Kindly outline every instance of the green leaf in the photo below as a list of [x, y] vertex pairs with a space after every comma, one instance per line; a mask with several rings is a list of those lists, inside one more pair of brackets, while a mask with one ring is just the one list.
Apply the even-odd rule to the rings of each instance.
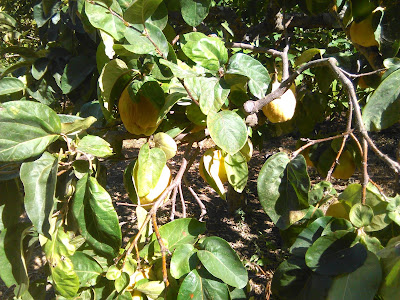
[[0, 11], [0, 24], [9, 25], [7, 26], [16, 27], [17, 25], [17, 23], [15, 19], [8, 14], [2, 11], [1, 13]]
[[223, 150], [233, 155], [237, 152], [243, 147], [247, 140], [247, 128], [245, 123], [241, 117], [236, 113], [232, 111], [226, 110], [215, 114], [211, 114], [207, 116], [207, 126], [210, 132], [210, 136], [216, 144], [218, 146]]
[[118, 293], [120, 293], [129, 285], [130, 281], [130, 277], [128, 273], [124, 272], [122, 272], [121, 276], [118, 277], [115, 281], [115, 288]]
[[182, 51], [192, 60], [197, 64], [203, 67], [212, 71], [218, 71], [221, 66], [225, 64], [228, 60], [228, 53], [223, 41], [219, 38], [215, 37], [209, 37], [201, 33], [197, 32], [193, 32], [184, 35], [184, 41], [186, 41], [182, 43]]
[[399, 299], [400, 295], [400, 289], [398, 288], [400, 284], [400, 253], [399, 248], [400, 240], [400, 236], [391, 239], [388, 243], [386, 247], [377, 253], [380, 258], [381, 263], [383, 272], [383, 277], [384, 279], [381, 285], [379, 290], [379, 294], [384, 300]]
[[[124, 37], [125, 26], [122, 20], [115, 16], [110, 13], [106, 5], [97, 2], [93, 4], [86, 1], [85, 4], [85, 12], [91, 25], [95, 27], [104, 31], [118, 41]], [[118, 14], [122, 16], [122, 11], [117, 1], [114, 1], [111, 9]]]
[[308, 62], [318, 54], [319, 54], [319, 57], [317, 58], [322, 58], [323, 54], [325, 53], [325, 49], [311, 48], [303, 52], [302, 53], [299, 57], [296, 58], [295, 62], [295, 66], [297, 67], [303, 64]]
[[[170, 68], [170, 69], [174, 75], [175, 76], [179, 78], [184, 78], [197, 77], [198, 75], [196, 72], [191, 69], [186, 65], [182, 63], [178, 64], [174, 63], [164, 59], [160, 59], [159, 61], [161, 64], [166, 66]], [[182, 68], [185, 67], [187, 68]]]
[[218, 237], [206, 237], [200, 245], [200, 249], [197, 253], [199, 259], [206, 269], [214, 276], [220, 279], [224, 282], [234, 287], [241, 288], [246, 286], [248, 279], [247, 272], [239, 258], [235, 252], [226, 241]]
[[184, 244], [177, 246], [172, 256], [170, 266], [170, 270], [171, 274], [175, 279], [179, 279], [189, 273], [196, 268], [196, 266], [198, 263], [198, 259], [196, 254], [196, 250], [192, 244]]
[[61, 89], [64, 94], [67, 94], [74, 90], [85, 80], [87, 76], [91, 74], [96, 67], [95, 62], [91, 57], [85, 56], [76, 56], [71, 59], [66, 66], [63, 74], [61, 78]]
[[137, 190], [132, 176], [133, 174], [133, 170], [136, 163], [136, 160], [132, 160], [125, 170], [124, 169], [123, 180], [124, 186], [128, 194], [129, 198], [132, 202], [134, 204], [138, 204], [138, 199]]
[[367, 257], [363, 265], [351, 273], [343, 274], [335, 277], [328, 293], [327, 300], [373, 300], [382, 280], [382, 271], [380, 263], [376, 255], [369, 251], [367, 253]]
[[135, 290], [137, 290], [145, 294], [151, 299], [157, 299], [161, 295], [165, 288], [165, 286], [164, 282], [160, 281], [149, 281], [135, 286]]
[[229, 182], [236, 192], [241, 193], [244, 189], [247, 183], [248, 179], [248, 167], [246, 159], [241, 152], [237, 152], [236, 154], [232, 155], [229, 154], [224, 157], [224, 162], [225, 168]]
[[396, 70], [385, 79], [381, 83], [371, 96], [370, 96], [368, 101], [363, 110], [362, 116], [365, 126], [368, 131], [379, 131], [389, 127], [400, 120], [400, 106], [398, 105], [400, 94], [400, 87], [398, 83], [400, 79], [400, 70]]
[[90, 154], [97, 157], [107, 157], [112, 155], [113, 151], [109, 143], [100, 137], [91, 135], [85, 135], [77, 144], [77, 150]]
[[145, 35], [143, 32], [144, 28], [143, 26], [138, 26], [138, 25], [134, 27], [136, 28], [128, 27], [125, 32], [125, 36], [126, 40], [131, 44], [127, 45], [124, 45], [125, 49], [133, 53], [140, 54], [150, 54], [154, 55], [156, 54], [156, 50], [154, 46], [151, 42]]
[[5, 181], [0, 181], [0, 190], [2, 191], [0, 195], [0, 232], [6, 228], [10, 227], [19, 222], [19, 218], [23, 211], [23, 195], [21, 191], [20, 184], [18, 179], [12, 179]]
[[400, 226], [400, 195], [395, 195], [397, 196], [393, 198], [390, 198], [389, 197], [390, 201], [387, 207], [388, 215], [390, 219], [398, 225]]
[[50, 222], [49, 221], [53, 211], [57, 174], [58, 160], [48, 152], [45, 152], [41, 157], [34, 161], [30, 162], [26, 162], [21, 165], [20, 176], [24, 186], [25, 196], [24, 201], [25, 209], [29, 218], [39, 233], [49, 237]]
[[[128, 67], [125, 62], [119, 59], [114, 59], [106, 64], [103, 68], [100, 75], [99, 80], [99, 86], [102, 96], [102, 100], [108, 105], [101, 105], [102, 110], [104, 115], [107, 119], [112, 119], [111, 113], [120, 96], [122, 91], [133, 77], [132, 71]], [[118, 90], [117, 97], [114, 96], [114, 91]]]
[[[369, 183], [367, 186], [366, 196], [366, 200], [365, 204], [372, 208], [374, 215], [370, 224], [364, 227], [364, 230], [367, 232], [378, 231], [386, 227], [391, 223], [391, 219], [389, 218], [387, 209], [388, 203], [383, 198], [380, 192], [376, 187]], [[351, 184], [339, 195], [339, 200], [342, 200], [349, 207], [361, 202], [361, 198], [362, 188], [360, 184]]]
[[118, 221], [118, 217], [113, 207], [111, 197], [103, 187], [99, 184], [95, 178], [86, 175], [77, 182], [76, 189], [72, 205], [72, 213], [79, 227], [79, 230], [87, 242], [98, 252], [112, 258], [117, 255], [121, 244], [121, 229]]
[[308, 201], [308, 192], [310, 188], [310, 181], [308, 176], [306, 163], [303, 156], [298, 156], [291, 161], [286, 153], [280, 152], [268, 158], [261, 170], [257, 182], [257, 188], [260, 202], [264, 210], [279, 229], [284, 230], [288, 228], [292, 224], [303, 218], [307, 212], [309, 206]]
[[19, 161], [30, 157], [34, 157], [44, 152], [48, 145], [58, 139], [61, 131], [61, 124], [59, 118], [55, 112], [47, 106], [40, 103], [29, 101], [13, 101], [0, 104], [0, 161]]
[[320, 217], [305, 228], [298, 236], [296, 240], [292, 246], [291, 245], [290, 251], [293, 255], [304, 258], [306, 253], [308, 249], [321, 235], [328, 223], [332, 221], [332, 217]]
[[[161, 237], [165, 240], [168, 247], [169, 251], [173, 252], [175, 248], [180, 245], [187, 244], [194, 244], [200, 234], [202, 234], [206, 231], [205, 223], [199, 221], [195, 219], [189, 218], [181, 218], [168, 223], [160, 227], [159, 230]], [[141, 257], [144, 257], [154, 253], [155, 252], [160, 252], [160, 247], [154, 232], [151, 237], [152, 242], [144, 247], [140, 253]]]
[[77, 275], [74, 271], [72, 262], [70, 256], [74, 254], [75, 248], [70, 242], [68, 234], [64, 232], [62, 227], [56, 225], [55, 231], [52, 235], [51, 239], [47, 240], [43, 247], [49, 265], [53, 283], [55, 288], [60, 295], [69, 298], [73, 297], [77, 294], [79, 287], [79, 279]]
[[190, 299], [199, 300], [210, 299], [221, 300], [230, 299], [229, 296], [227, 285], [219, 281], [210, 274], [204, 269], [200, 269], [199, 271], [195, 270], [191, 271], [185, 278], [182, 283], [179, 290], [177, 299], [180, 300]]
[[32, 65], [31, 70], [32, 77], [33, 76], [36, 80], [40, 80], [44, 75], [47, 72], [50, 61], [48, 58], [45, 57], [37, 59]]
[[39, 28], [43, 26], [52, 18], [57, 14], [59, 14], [59, 13], [61, 2], [57, 1], [55, 1], [51, 7], [45, 7], [47, 6], [42, 4], [45, 4], [41, 1], [33, 7], [33, 16]]
[[180, 4], [182, 16], [186, 23], [191, 26], [194, 27], [198, 26], [207, 16], [209, 12], [209, 10], [211, 6], [211, 0], [179, 0]]
[[243, 75], [249, 78], [248, 86], [250, 91], [255, 97], [260, 98], [264, 97], [266, 95], [271, 80], [267, 69], [257, 60], [248, 55], [240, 53], [238, 53], [230, 57], [226, 73], [229, 74], [236, 74]]
[[326, 296], [329, 288], [332, 282], [332, 278], [329, 276], [320, 275], [312, 272], [306, 265], [303, 258], [296, 257], [292, 257], [287, 260], [283, 261], [275, 271], [272, 281], [271, 288], [273, 295], [279, 295], [280, 299], [289, 300], [295, 299], [298, 300], [326, 300]]
[[310, 205], [314, 205], [318, 203], [319, 203], [319, 207], [320, 206], [330, 200], [334, 198], [333, 197], [337, 196], [337, 193], [335, 189], [332, 184], [332, 183], [326, 181], [322, 181], [312, 186], [311, 190], [309, 192], [308, 197], [308, 201]]
[[359, 203], [356, 203], [351, 209], [349, 215], [350, 220], [353, 224], [356, 227], [360, 228], [366, 226], [368, 226], [371, 222], [374, 216], [374, 212], [370, 206]]
[[163, 132], [158, 132], [160, 133], [155, 134], [153, 139], [154, 141], [155, 147], [159, 148], [164, 151], [167, 160], [168, 160], [175, 156], [177, 151], [177, 145], [175, 141], [172, 137], [167, 134]]
[[157, 184], [161, 175], [163, 169], [166, 163], [166, 157], [164, 151], [158, 148], [149, 149], [149, 143], [145, 143], [140, 149], [138, 158], [137, 162], [137, 166], [135, 166], [134, 173], [135, 184], [139, 197], [143, 197], [150, 193], [150, 192]]
[[124, 14], [124, 19], [129, 22], [133, 24], [144, 24], [147, 19], [154, 13], [162, 1], [163, 0], [134, 0], [126, 10]]
[[155, 11], [148, 20], [148, 22], [156, 26], [162, 30], [164, 30], [167, 25], [168, 21], [168, 10], [166, 5], [165, 2], [161, 2], [160, 4]]
[[0, 80], [0, 97], [13, 94], [18, 92], [22, 92], [25, 88], [25, 84], [20, 80], [16, 78], [10, 77], [5, 77]]
[[99, 263], [94, 259], [88, 255], [82, 252], [76, 251], [70, 258], [73, 264], [73, 268], [79, 279], [80, 287], [88, 287], [96, 285], [97, 279], [103, 274], [103, 270]]
[[307, 266], [313, 271], [319, 274], [333, 276], [354, 271], [361, 266], [362, 266], [367, 256], [367, 250], [362, 244], [358, 243], [353, 246], [358, 234], [343, 230], [338, 231], [329, 233], [328, 234], [318, 238], [306, 252], [305, 259]]
[[[97, 120], [95, 117], [91, 116], [85, 118], [77, 117], [72, 120], [69, 120], [65, 123], [63, 119], [62, 121], [61, 128], [61, 133], [68, 135], [68, 134], [73, 135], [81, 132], [91, 127]], [[60, 119], [63, 117], [59, 115]]]
[[25, 237], [30, 226], [26, 223], [19, 223], [1, 231], [0, 236], [0, 262], [1, 268], [0, 277], [8, 288], [15, 284], [18, 286], [21, 294], [28, 289], [29, 281], [28, 275], [26, 267], [26, 262], [24, 257], [23, 240]]

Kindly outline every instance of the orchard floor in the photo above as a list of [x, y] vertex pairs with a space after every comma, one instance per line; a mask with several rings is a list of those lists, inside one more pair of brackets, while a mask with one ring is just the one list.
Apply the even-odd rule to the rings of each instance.
[[[267, 157], [280, 151], [290, 152], [294, 150], [297, 138], [288, 136], [274, 138], [264, 144], [264, 149], [255, 152], [249, 163], [249, 181], [246, 190], [246, 206], [232, 216], [228, 216], [227, 203], [218, 196], [211, 188], [207, 186], [199, 175], [198, 168], [199, 156], [189, 170], [187, 177], [192, 187], [206, 206], [207, 212], [204, 218], [207, 229], [206, 235], [218, 236], [228, 241], [244, 263], [249, 272], [250, 286], [250, 295], [257, 299], [275, 299], [270, 293], [270, 284], [274, 271], [287, 254], [280, 240], [279, 231], [270, 220], [262, 209], [257, 197], [257, 176]], [[125, 243], [137, 231], [134, 207], [123, 205], [131, 203], [124, 189], [122, 178], [124, 170], [131, 160], [137, 156], [139, 148], [144, 140], [126, 140], [123, 146], [123, 159], [117, 160], [109, 160], [105, 162], [108, 172], [108, 190], [111, 195], [119, 217]], [[394, 173], [371, 153], [369, 163], [369, 174], [372, 180], [381, 186], [387, 195], [393, 195], [396, 186]], [[380, 149], [393, 158], [399, 141], [400, 126], [397, 125], [379, 134], [371, 135]], [[187, 217], [199, 218], [200, 214], [200, 208], [184, 184], [182, 188], [187, 210]], [[42, 271], [45, 260], [41, 254], [33, 259], [29, 274], [34, 278], [42, 277]], [[358, 170], [351, 179], [346, 181], [333, 179], [332, 183], [339, 193], [343, 191], [346, 185], [360, 180], [360, 174]], [[169, 222], [171, 205], [169, 204], [157, 213], [159, 225]], [[171, 170], [175, 173], [179, 168], [183, 153], [178, 153], [168, 164]], [[11, 289], [7, 289], [0, 279], [0, 299], [11, 299]], [[310, 176], [313, 183], [322, 180], [314, 169], [309, 169]], [[176, 211], [176, 218], [182, 217], [180, 200], [178, 195]], [[202, 152], [212, 145], [211, 141], [204, 141]]]

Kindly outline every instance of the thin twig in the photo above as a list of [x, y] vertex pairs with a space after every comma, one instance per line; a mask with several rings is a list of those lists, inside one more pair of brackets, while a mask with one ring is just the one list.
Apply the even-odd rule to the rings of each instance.
[[183, 180], [186, 186], [190, 192], [197, 202], [201, 210], [201, 215], [200, 213], [199, 221], [202, 221], [204, 216], [208, 213], [207, 212], [205, 205], [204, 205], [201, 200], [193, 189], [190, 185], [190, 184], [187, 179], [185, 175], [183, 178]]
[[162, 257], [162, 264], [163, 280], [167, 288], [169, 285], [168, 277], [167, 272], [166, 257], [166, 253], [169, 252], [163, 241], [158, 228], [156, 214], [153, 214], [152, 217], [153, 225], [155, 234], [156, 234], [157, 239], [160, 246]]
[[[342, 153], [344, 149], [346, 142], [348, 138], [349, 134], [345, 134], [343, 137], [343, 139], [339, 150], [337, 153], [337, 155], [328, 172], [326, 178], [327, 181], [330, 181], [332, 173], [334, 169], [336, 164], [339, 164], [339, 160]], [[347, 114], [348, 114], [346, 128], [346, 132], [348, 133], [351, 131], [352, 117], [353, 106], [351, 101], [349, 99], [349, 106]]]
[[171, 203], [172, 201], [171, 209], [170, 220], [173, 221], [175, 217], [176, 198], [177, 194], [177, 190], [178, 190], [176, 186], [173, 191], [173, 193], [171, 197]]
[[379, 73], [380, 73], [387, 70], [388, 69], [384, 68], [376, 70], [369, 72], [358, 74], [353, 74], [348, 72], [341, 68], [340, 68], [343, 73], [347, 75], [347, 76], [353, 78], [357, 78], [372, 75]]
[[179, 183], [178, 187], [181, 203], [182, 208], [182, 212], [183, 218], [186, 218], [186, 207], [184, 198], [182, 190], [182, 185], [180, 184]]

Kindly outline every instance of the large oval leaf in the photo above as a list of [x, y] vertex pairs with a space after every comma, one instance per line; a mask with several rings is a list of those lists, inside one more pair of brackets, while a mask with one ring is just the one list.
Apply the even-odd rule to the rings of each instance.
[[82, 252], [76, 251], [70, 258], [73, 264], [73, 268], [79, 279], [80, 287], [89, 287], [95, 285], [99, 277], [103, 273], [103, 269], [97, 261], [90, 256]]
[[214, 276], [220, 279], [224, 282], [234, 287], [241, 288], [246, 286], [248, 279], [247, 272], [242, 263], [235, 252], [226, 241], [218, 237], [206, 237], [200, 245], [201, 250], [197, 252], [199, 259], [206, 269]]
[[233, 155], [237, 152], [243, 147], [247, 140], [247, 128], [245, 123], [239, 115], [232, 111], [227, 110], [215, 114], [211, 114], [207, 116], [207, 126], [210, 132], [210, 135], [214, 142], [223, 150]]
[[303, 258], [297, 257], [292, 257], [287, 260], [283, 261], [276, 270], [273, 277], [271, 287], [273, 295], [279, 295], [280, 299], [289, 300], [295, 299], [298, 300], [325, 300], [329, 288], [332, 282], [332, 278], [329, 276], [320, 275], [313, 272], [306, 266]]
[[72, 212], [82, 235], [93, 248], [100, 253], [112, 258], [117, 255], [121, 244], [122, 237], [117, 215], [112, 204], [111, 197], [103, 187], [98, 183], [96, 179], [87, 174], [79, 180], [76, 186], [76, 191], [72, 205]]
[[133, 24], [144, 24], [147, 19], [155, 12], [162, 1], [163, 0], [134, 0], [136, 1], [132, 1], [130, 5], [126, 10], [124, 14], [124, 19], [129, 22]]
[[79, 288], [79, 279], [73, 268], [73, 265], [69, 257], [75, 252], [75, 246], [71, 244], [67, 233], [63, 231], [63, 227], [56, 226], [55, 231], [52, 235], [51, 239], [47, 240], [46, 243], [42, 246], [49, 264], [53, 282], [56, 290], [63, 296], [67, 298], [71, 298], [75, 296]]
[[179, 290], [178, 296], [178, 300], [194, 299], [205, 300], [203, 299], [223, 300], [230, 299], [227, 285], [221, 282], [210, 274], [204, 269], [191, 271], [185, 278], [182, 283]]
[[397, 236], [389, 241], [386, 247], [377, 253], [381, 260], [382, 267], [384, 280], [380, 287], [379, 293], [384, 300], [399, 299], [400, 297], [400, 289], [398, 288], [400, 285], [400, 236]]
[[290, 251], [294, 256], [304, 257], [306, 252], [311, 245], [319, 238], [327, 225], [331, 220], [332, 222], [332, 217], [327, 216], [319, 218], [313, 222], [299, 234], [294, 244], [291, 246]]
[[[116, 40], [121, 40], [124, 36], [124, 32], [126, 27], [121, 19], [114, 15], [109, 12], [108, 8], [105, 4], [97, 2], [85, 2], [85, 12], [91, 25], [106, 32], [108, 34], [112, 36]], [[122, 15], [122, 11], [117, 1], [114, 1], [111, 9], [118, 14]]]
[[221, 66], [225, 64], [228, 60], [228, 52], [225, 46], [223, 41], [219, 38], [215, 37], [208, 37], [202, 33], [196, 32], [184, 34], [184, 41], [182, 45], [182, 51], [192, 60], [197, 64], [207, 69], [214, 71], [218, 71]]
[[43, 104], [31, 101], [10, 101], [0, 105], [0, 161], [17, 161], [36, 156], [44, 152], [47, 146], [59, 138], [61, 130], [61, 123], [59, 118], [55, 112], [47, 106]]
[[68, 94], [75, 89], [85, 80], [88, 75], [90, 75], [95, 68], [96, 67], [94, 59], [90, 57], [81, 55], [83, 56], [77, 56], [72, 58], [65, 67], [64, 72], [61, 78], [61, 88], [64, 94]]
[[0, 177], [0, 190], [2, 191], [0, 194], [0, 232], [6, 228], [10, 227], [18, 222], [19, 218], [23, 211], [23, 193], [21, 189], [20, 183], [18, 179], [12, 179], [3, 181]]
[[367, 256], [367, 250], [362, 244], [358, 243], [352, 246], [358, 234], [342, 230], [329, 233], [317, 239], [307, 251], [305, 257], [306, 264], [311, 270], [319, 274], [333, 276], [345, 273], [353, 272], [363, 264]]
[[236, 74], [243, 75], [249, 78], [249, 82], [248, 84], [250, 91], [255, 97], [260, 98], [265, 96], [269, 86], [270, 81], [270, 77], [267, 69], [257, 60], [248, 55], [241, 53], [237, 53], [230, 58], [229, 63], [227, 69], [227, 74]]
[[[388, 202], [385, 201], [379, 191], [376, 187], [369, 183], [367, 186], [366, 197], [366, 203], [373, 211], [373, 217], [369, 225], [365, 226], [364, 229], [367, 232], [378, 231], [384, 228], [390, 224], [391, 220], [388, 215], [388, 209], [387, 211]], [[339, 198], [343, 203], [348, 204], [344, 207], [351, 207], [361, 202], [361, 198], [362, 188], [360, 184], [351, 184], [340, 194]]]
[[23, 82], [20, 80], [16, 78], [12, 77], [5, 77], [0, 80], [0, 97], [3, 96], [16, 93], [24, 90], [25, 86]]
[[172, 276], [176, 279], [178, 279], [195, 269], [198, 262], [198, 259], [196, 255], [196, 250], [192, 244], [182, 244], [176, 248], [173, 254], [171, 259], [170, 270]]
[[303, 156], [298, 156], [291, 161], [286, 153], [281, 152], [270, 157], [265, 163], [260, 172], [257, 182], [257, 189], [260, 202], [264, 210], [279, 229], [283, 230], [287, 229], [290, 225], [298, 221], [304, 217], [307, 212], [309, 206], [308, 201], [308, 192], [310, 188], [310, 181], [308, 176], [306, 163]]
[[199, 25], [206, 17], [208, 15], [209, 9], [211, 5], [211, 0], [180, 0], [180, 3], [182, 16], [186, 23], [191, 26], [195, 27]]
[[399, 103], [400, 91], [400, 86], [398, 83], [400, 79], [400, 70], [396, 70], [385, 79], [381, 83], [369, 99], [365, 107], [364, 107], [362, 115], [365, 126], [368, 131], [378, 131], [389, 127], [400, 120], [400, 107]]
[[53, 211], [54, 203], [55, 190], [57, 178], [57, 170], [58, 162], [56, 158], [46, 151], [40, 158], [34, 161], [23, 163], [20, 170], [20, 176], [24, 186], [25, 195], [24, 202], [25, 208], [28, 216], [39, 233], [49, 237], [50, 224], [49, 219]]
[[334, 278], [331, 288], [329, 290], [327, 300], [372, 300], [379, 288], [382, 278], [382, 271], [380, 263], [376, 255], [368, 251], [367, 257], [363, 265], [353, 272], [340, 275]]
[[28, 228], [30, 227], [28, 223], [19, 223], [12, 226], [1, 231], [0, 236], [0, 262], [1, 268], [0, 277], [8, 288], [15, 284], [20, 287], [15, 289], [22, 292], [28, 288], [29, 282], [25, 259], [23, 254], [24, 252], [22, 240], [25, 238]]

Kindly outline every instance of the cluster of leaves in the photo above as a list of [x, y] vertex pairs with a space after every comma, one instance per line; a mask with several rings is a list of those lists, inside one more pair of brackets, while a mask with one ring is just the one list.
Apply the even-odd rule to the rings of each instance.
[[[399, 274], [395, 267], [400, 259], [397, 250], [400, 230], [399, 197], [385, 198], [375, 186], [367, 185], [366, 204], [361, 204], [361, 184], [351, 184], [339, 196], [330, 182], [323, 181], [311, 186], [304, 157], [298, 156], [291, 161], [285, 153], [278, 153], [269, 158], [261, 169], [258, 180], [258, 194], [264, 210], [279, 229], [289, 249], [290, 257], [279, 266], [274, 275], [272, 286], [273, 293], [283, 299], [335, 299], [342, 297], [353, 299], [373, 299], [377, 293], [384, 299], [396, 299], [399, 295], [395, 286], [399, 279]], [[325, 214], [319, 207], [327, 202], [331, 203]]]
[[[280, 78], [286, 63], [262, 54], [250, 55], [253, 46], [229, 48], [227, 42], [237, 38], [226, 22], [207, 29], [219, 34], [207, 34], [191, 28], [203, 26], [214, 2], [207, 0], [135, 0], [56, 1], [44, 0], [34, 6], [34, 19], [39, 29], [40, 43], [37, 47], [8, 46], [1, 52], [19, 55], [21, 60], [1, 71], [0, 80], [0, 187], [5, 190], [0, 199], [0, 264], [4, 267], [0, 275], [7, 286], [15, 285], [15, 295], [24, 299], [39, 299], [45, 295], [45, 281], [29, 282], [26, 264], [30, 252], [39, 243], [47, 258], [49, 279], [60, 298], [131, 299], [135, 291], [150, 299], [244, 299], [247, 273], [237, 256], [225, 241], [216, 237], [198, 238], [205, 231], [204, 224], [193, 219], [178, 219], [152, 231], [149, 221], [158, 207], [147, 212], [140, 205], [140, 199], [156, 186], [167, 160], [175, 154], [157, 144], [158, 133], [174, 139], [186, 135], [190, 146], [208, 134], [223, 154], [229, 183], [236, 193], [242, 193], [247, 183], [248, 170], [246, 157], [241, 152], [250, 137], [262, 145], [263, 138], [295, 131], [306, 137], [312, 136], [317, 124], [351, 106], [343, 83], [326, 65], [313, 67], [296, 76], [297, 105], [294, 119], [281, 124], [264, 123], [261, 118], [254, 128], [247, 126], [244, 105], [248, 99], [263, 99], [271, 90], [271, 73]], [[357, 294], [363, 299], [372, 299], [377, 293], [384, 299], [400, 298], [395, 287], [400, 278], [398, 247], [400, 201], [398, 197], [388, 198], [371, 186], [366, 187], [365, 203], [361, 204], [363, 186], [349, 185], [326, 215], [317, 207], [338, 195], [329, 182], [321, 182], [311, 187], [305, 161], [300, 155], [292, 159], [285, 153], [278, 153], [267, 160], [258, 178], [258, 191], [261, 204], [290, 246], [291, 257], [278, 268], [272, 283], [273, 292], [280, 298], [335, 299], [338, 294]], [[341, 68], [350, 72], [367, 71], [381, 59], [387, 70], [371, 89], [363, 92], [369, 96], [361, 115], [368, 131], [384, 129], [399, 121], [398, 82], [400, 64], [397, 57], [400, 45], [395, 14], [398, 4], [383, 0], [380, 7], [367, 0], [320, 0], [266, 2], [253, 14], [242, 16], [251, 25], [264, 20], [263, 12], [274, 6], [277, 12], [315, 14], [345, 12], [344, 17], [337, 16], [343, 27], [364, 20], [374, 12], [374, 35], [377, 43], [362, 61], [350, 42], [338, 28], [328, 31], [334, 39], [325, 50], [326, 40], [316, 38], [318, 45], [306, 43], [307, 36], [323, 36], [324, 30], [293, 29], [298, 35], [288, 53], [280, 52], [281, 60], [287, 59], [292, 69], [297, 69], [316, 59], [334, 57]], [[153, 126], [158, 132], [154, 137], [155, 147], [147, 143], [141, 148], [138, 158], [124, 172], [124, 183], [132, 202], [139, 205], [137, 210], [139, 234], [122, 249], [122, 233], [110, 196], [105, 189], [105, 170], [100, 161], [114, 153], [110, 145], [102, 136], [120, 124], [119, 100], [126, 89], [133, 103], [144, 96], [158, 111]], [[277, 33], [256, 42], [284, 48], [289, 41], [285, 33]], [[15, 19], [0, 11], [0, 29], [12, 33], [16, 25]], [[153, 277], [131, 283], [136, 272], [151, 267], [157, 274]], [[219, 1], [226, 6], [236, 4], [234, 11], [239, 12], [241, 6], [250, 6], [254, 1]], [[209, 184], [224, 198], [225, 190], [209, 178]], [[173, 183], [176, 190], [184, 173], [179, 171]], [[208, 131], [190, 133], [200, 126]], [[18, 219], [25, 211], [27, 218]]]

